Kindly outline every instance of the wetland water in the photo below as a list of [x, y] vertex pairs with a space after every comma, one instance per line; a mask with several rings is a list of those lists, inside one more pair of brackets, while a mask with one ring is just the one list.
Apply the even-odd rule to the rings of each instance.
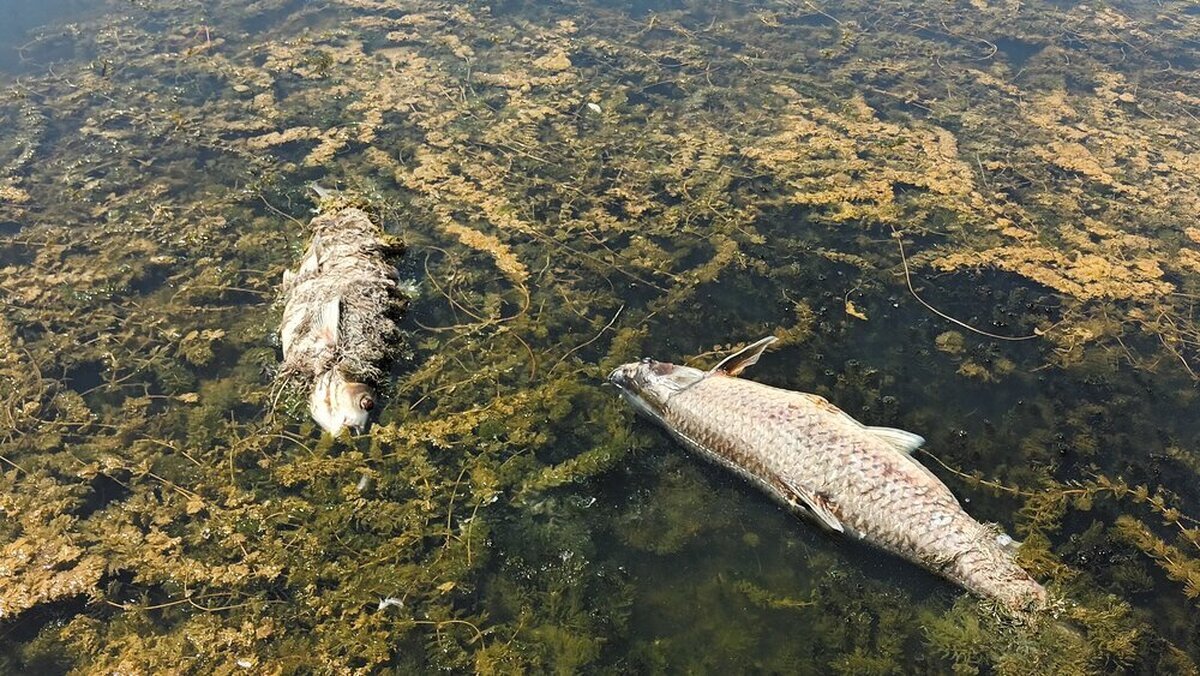
[[[637, 2], [633, 3], [253, 2], [0, 3], [0, 671], [14, 673], [741, 672], [764, 673], [1194, 673], [1200, 654], [1200, 423], [1197, 419], [1200, 274], [1200, 16], [1189, 2]], [[736, 478], [689, 455], [600, 384], [613, 366], [644, 356], [708, 367], [730, 349], [772, 333], [781, 340], [746, 377], [822, 395], [865, 423], [909, 429], [929, 440], [919, 458], [953, 490], [971, 514], [1022, 539], [1020, 562], [1058, 598], [1056, 619], [1016, 627], [964, 592], [899, 559], [819, 532]], [[314, 207], [308, 182], [342, 190], [411, 247], [400, 272], [420, 288], [404, 325], [408, 343], [370, 436], [337, 441], [321, 436], [296, 395], [275, 400], [277, 280], [301, 255]]]

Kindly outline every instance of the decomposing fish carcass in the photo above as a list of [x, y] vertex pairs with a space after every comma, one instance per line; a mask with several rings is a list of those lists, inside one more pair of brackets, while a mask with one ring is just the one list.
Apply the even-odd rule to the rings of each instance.
[[376, 404], [377, 392], [401, 346], [401, 331], [398, 325], [410, 301], [402, 286], [394, 262], [405, 250], [399, 240], [384, 233], [361, 209], [347, 208], [319, 215], [311, 221], [312, 236], [297, 271], [284, 271], [281, 292], [284, 304], [280, 335], [284, 357], [279, 372], [280, 380], [309, 393], [309, 410], [314, 420], [325, 430], [337, 437], [346, 427], [358, 434], [366, 430], [370, 412]]
[[806, 515], [830, 531], [852, 535], [916, 563], [985, 598], [991, 599], [1016, 617], [1047, 607], [1047, 592], [1014, 559], [1016, 543], [996, 527], [980, 523], [965, 512], [945, 484], [910, 455], [925, 440], [904, 430], [865, 426], [820, 396], [776, 388], [736, 377], [756, 361], [774, 338], [769, 337], [749, 346], [707, 371], [647, 359], [617, 367], [608, 378], [638, 411], [659, 424], [691, 450], [743, 476], [787, 506]]

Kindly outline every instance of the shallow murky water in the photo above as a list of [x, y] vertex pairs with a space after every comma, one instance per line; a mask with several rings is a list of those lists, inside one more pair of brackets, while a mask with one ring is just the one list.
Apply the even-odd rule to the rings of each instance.
[[[0, 1], [0, 577], [4, 672], [362, 673], [451, 671], [524, 672], [1002, 673], [1195, 672], [1200, 582], [1200, 423], [1196, 415], [1200, 281], [1200, 16], [1189, 3], [856, 2], [467, 4], [434, 2], [34, 3]], [[920, 458], [973, 513], [1024, 540], [1019, 559], [1058, 599], [1055, 617], [1015, 626], [960, 590], [895, 557], [821, 533], [727, 473], [696, 460], [628, 409], [602, 379], [615, 365], [644, 355], [708, 367], [729, 349], [771, 333], [782, 340], [746, 377], [823, 395], [864, 422], [913, 430], [929, 440]], [[298, 260], [315, 204], [309, 181], [341, 190], [411, 246], [401, 270], [421, 288], [406, 320], [407, 354], [369, 437], [323, 439], [294, 395], [273, 406], [279, 275]]]

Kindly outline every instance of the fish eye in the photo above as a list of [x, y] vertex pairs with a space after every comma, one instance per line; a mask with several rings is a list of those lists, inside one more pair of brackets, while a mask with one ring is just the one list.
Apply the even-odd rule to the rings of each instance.
[[360, 408], [366, 411], [371, 411], [375, 404], [374, 399], [369, 395], [364, 395], [359, 399], [358, 404]]

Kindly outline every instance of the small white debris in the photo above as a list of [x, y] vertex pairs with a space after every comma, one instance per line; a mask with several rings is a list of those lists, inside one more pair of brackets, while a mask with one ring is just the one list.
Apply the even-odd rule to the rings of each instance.
[[253, 661], [243, 658], [240, 659], [236, 660], [236, 665], [244, 669], [250, 669], [253, 665]]
[[420, 283], [414, 278], [401, 280], [399, 283], [399, 288], [403, 294], [410, 298], [417, 298], [420, 294]]
[[1002, 547], [1010, 547], [1014, 542], [1012, 537], [1006, 534], [1001, 534], [996, 537], [996, 542]]
[[363, 492], [370, 486], [371, 480], [370, 476], [365, 473], [361, 475], [356, 488], [358, 492]]
[[586, 105], [588, 109], [597, 114], [602, 114], [603, 110], [602, 110], [601, 106], [593, 102], [587, 102]]
[[378, 607], [378, 610], [382, 611], [383, 610], [390, 606], [403, 607], [403, 602], [401, 599], [393, 597], [388, 597], [380, 600]]

